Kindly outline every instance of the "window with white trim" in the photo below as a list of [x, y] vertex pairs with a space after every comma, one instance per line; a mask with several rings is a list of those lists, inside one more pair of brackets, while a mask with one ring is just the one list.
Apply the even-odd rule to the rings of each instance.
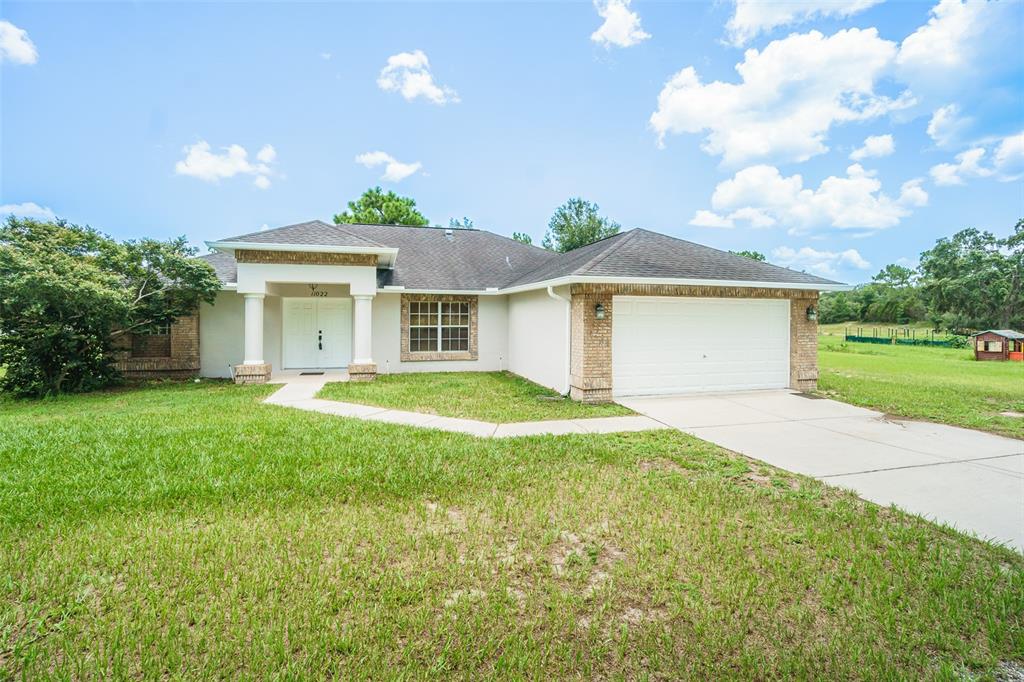
[[409, 305], [409, 351], [413, 353], [420, 352], [450, 352], [469, 351], [470, 329], [470, 304], [465, 302], [411, 301]]

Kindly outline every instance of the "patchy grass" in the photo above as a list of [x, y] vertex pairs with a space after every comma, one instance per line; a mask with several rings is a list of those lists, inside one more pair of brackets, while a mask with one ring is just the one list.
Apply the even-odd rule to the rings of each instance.
[[841, 338], [819, 336], [820, 391], [839, 400], [901, 416], [984, 430], [1024, 439], [1024, 419], [1004, 416], [999, 413], [1006, 411], [1024, 412], [1024, 362], [976, 362], [972, 350], [852, 343], [844, 343]]
[[153, 387], [35, 403], [0, 403], [0, 678], [541, 678], [727, 678], [910, 679], [992, 675], [1001, 662], [1024, 660], [1024, 557], [890, 509], [882, 509], [812, 480], [762, 466], [676, 431], [495, 440], [339, 418], [258, 403], [273, 387], [208, 384]]
[[452, 372], [448, 373], [409, 373], [378, 376], [374, 382], [328, 383], [320, 393], [320, 398], [367, 404], [396, 409], [500, 423], [614, 416], [633, 414], [632, 410], [616, 404], [588, 405], [564, 398], [555, 392], [508, 372]]

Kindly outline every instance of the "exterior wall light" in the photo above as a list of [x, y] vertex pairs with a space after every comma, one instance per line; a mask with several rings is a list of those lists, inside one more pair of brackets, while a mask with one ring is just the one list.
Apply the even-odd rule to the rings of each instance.
[[605, 319], [605, 309], [602, 303], [598, 302], [595, 306], [595, 315], [596, 319], [601, 320]]
[[812, 305], [807, 308], [806, 312], [806, 316], [809, 321], [817, 321], [817, 309]]

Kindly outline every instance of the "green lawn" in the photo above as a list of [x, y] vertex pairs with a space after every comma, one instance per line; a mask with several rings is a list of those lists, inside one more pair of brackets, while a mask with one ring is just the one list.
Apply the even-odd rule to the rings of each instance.
[[952, 349], [853, 343], [844, 343], [842, 338], [819, 336], [820, 392], [840, 400], [902, 416], [985, 430], [1024, 439], [1024, 419], [999, 415], [1005, 411], [1024, 412], [1024, 362], [976, 362], [970, 349]]
[[1000, 661], [1024, 661], [1024, 558], [813, 481], [764, 467], [676, 431], [495, 440], [340, 418], [259, 403], [274, 387], [201, 383], [146, 388], [36, 403], [0, 403], [0, 679], [237, 678], [731, 678], [904, 679], [990, 677]]
[[448, 373], [414, 373], [382, 375], [372, 382], [328, 383], [320, 393], [321, 398], [455, 417], [500, 423], [613, 416], [633, 414], [631, 410], [616, 404], [588, 405], [562, 398], [559, 394], [508, 372], [452, 372]]

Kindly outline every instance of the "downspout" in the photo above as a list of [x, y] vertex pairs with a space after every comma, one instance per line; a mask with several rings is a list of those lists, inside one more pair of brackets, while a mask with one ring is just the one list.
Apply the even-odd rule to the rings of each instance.
[[553, 299], [565, 302], [566, 306], [565, 323], [565, 370], [564, 389], [563, 394], [568, 395], [570, 391], [571, 357], [571, 300], [554, 292], [554, 287], [549, 285], [547, 288], [547, 295]]

